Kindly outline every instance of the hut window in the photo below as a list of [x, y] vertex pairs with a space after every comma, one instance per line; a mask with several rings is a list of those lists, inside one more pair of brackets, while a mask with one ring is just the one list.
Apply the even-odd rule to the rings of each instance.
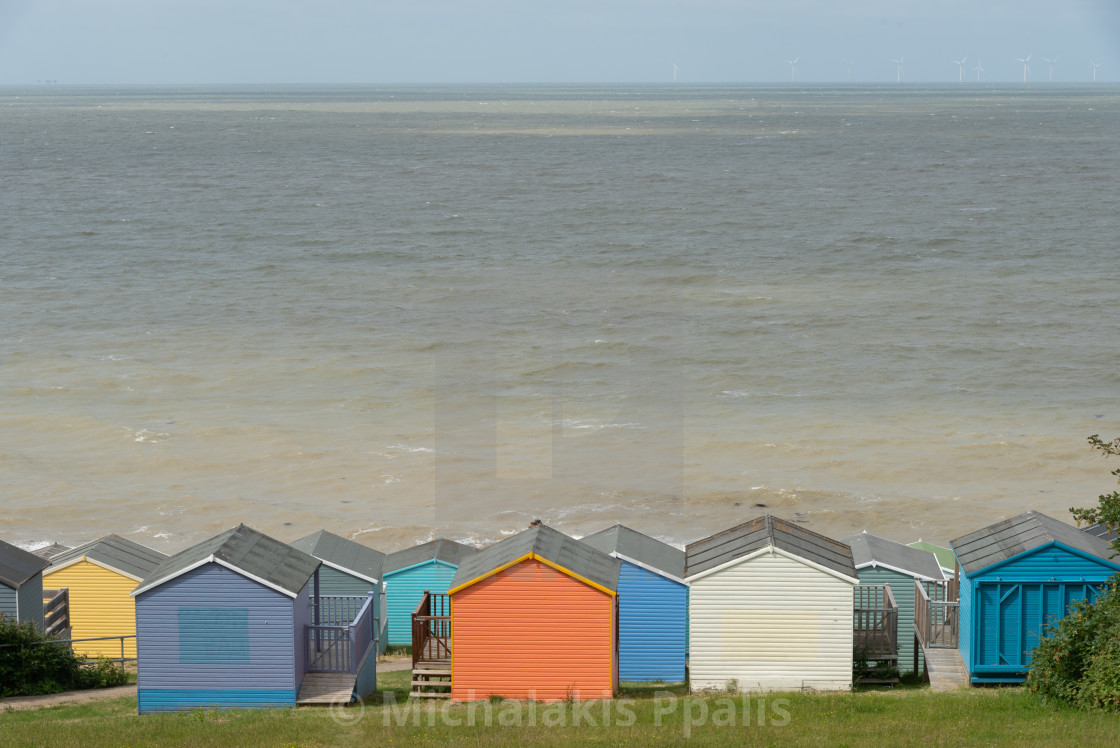
[[180, 664], [250, 664], [249, 631], [249, 608], [180, 608], [178, 617]]

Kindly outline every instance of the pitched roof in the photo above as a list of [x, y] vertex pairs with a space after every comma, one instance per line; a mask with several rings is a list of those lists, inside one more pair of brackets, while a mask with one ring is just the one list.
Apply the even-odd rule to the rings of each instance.
[[617, 554], [648, 568], [679, 579], [683, 579], [685, 566], [685, 554], [682, 550], [620, 524], [615, 525], [580, 539], [584, 543], [609, 554]]
[[920, 540], [907, 544], [912, 548], [929, 552], [934, 554], [942, 568], [952, 571], [955, 566], [955, 556], [951, 549], [931, 543], [918, 539]]
[[1110, 530], [1107, 525], [1099, 523], [1080, 528], [1082, 531], [1110, 542], [1115, 540], [1120, 536], [1120, 532], [1114, 530]]
[[49, 574], [56, 570], [85, 559], [115, 570], [139, 581], [152, 571], [158, 565], [168, 558], [167, 555], [114, 534], [110, 534], [101, 538], [63, 552], [50, 559], [50, 565], [44, 572]]
[[464, 558], [449, 586], [450, 593], [477, 582], [522, 560], [537, 559], [611, 594], [616, 593], [621, 562], [604, 552], [545, 525], [537, 525], [488, 547], [471, 556]]
[[773, 546], [852, 579], [857, 579], [851, 549], [847, 545], [804, 528], [794, 523], [769, 515], [765, 515], [686, 546], [686, 577], [698, 574], [766, 547]]
[[842, 539], [850, 547], [856, 569], [883, 567], [909, 575], [933, 581], [940, 581], [944, 579], [941, 566], [933, 553], [906, 545], [870, 534], [865, 532]]
[[50, 545], [31, 551], [36, 555], [49, 560], [66, 551], [70, 550], [70, 547], [55, 543], [50, 544]]
[[314, 556], [329, 565], [375, 583], [381, 578], [385, 554], [372, 548], [334, 534], [324, 530], [322, 530], [290, 543], [292, 547]]
[[0, 582], [9, 588], [17, 589], [40, 573], [50, 562], [30, 552], [4, 541], [0, 539]]
[[153, 570], [133, 592], [133, 596], [146, 592], [195, 568], [213, 562], [226, 567], [291, 597], [297, 596], [321, 564], [318, 559], [242, 524], [182, 551], [167, 559]]
[[441, 538], [432, 541], [400, 550], [389, 554], [384, 558], [383, 573], [386, 574], [431, 560], [440, 560], [455, 566], [459, 565], [462, 559], [477, 552], [477, 548]]
[[1079, 530], [1075, 527], [1035, 511], [1029, 511], [1014, 517], [1001, 521], [955, 539], [950, 543], [964, 573], [971, 573], [1001, 562], [1043, 545], [1056, 542], [1100, 559], [1120, 569], [1119, 561], [1111, 558], [1113, 551], [1107, 541]]

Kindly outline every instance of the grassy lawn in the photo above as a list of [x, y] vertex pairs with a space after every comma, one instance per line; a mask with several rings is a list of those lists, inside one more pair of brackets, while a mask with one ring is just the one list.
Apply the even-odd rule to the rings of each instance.
[[619, 700], [578, 704], [525, 704], [492, 699], [468, 705], [407, 702], [408, 671], [383, 674], [380, 693], [365, 704], [344, 709], [314, 708], [137, 716], [134, 697], [43, 709], [0, 712], [0, 741], [3, 745], [100, 746], [189, 745], [290, 746], [438, 745], [466, 743], [480, 746], [635, 745], [725, 746], [730, 744], [859, 746], [876, 745], [1011, 745], [1080, 746], [1115, 744], [1120, 725], [1120, 716], [1082, 712], [1046, 705], [1019, 688], [966, 690], [956, 693], [932, 693], [923, 687], [833, 694], [712, 695], [702, 698], [684, 698], [681, 687], [647, 686], [624, 688]]

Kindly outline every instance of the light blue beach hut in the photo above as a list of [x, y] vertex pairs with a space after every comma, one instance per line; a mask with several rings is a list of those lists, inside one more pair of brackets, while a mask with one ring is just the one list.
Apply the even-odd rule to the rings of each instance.
[[900, 672], [914, 671], [916, 661], [919, 671], [923, 663], [920, 650], [915, 661], [914, 619], [916, 583], [943, 584], [944, 578], [937, 557], [932, 553], [870, 534], [865, 532], [841, 540], [851, 548], [854, 564], [860, 583], [856, 590], [858, 597], [861, 586], [889, 586], [897, 610], [897, 666]]
[[312, 556], [246, 526], [241, 525], [172, 556], [155, 568], [132, 593], [136, 606], [138, 703], [140, 713], [209, 709], [287, 707], [316, 702], [327, 680], [336, 693], [364, 696], [375, 690], [374, 620], [370, 603], [350, 622], [324, 620], [313, 587], [321, 563]]
[[412, 614], [421, 601], [426, 590], [436, 594], [446, 594], [462, 558], [477, 552], [476, 548], [443, 538], [387, 554], [383, 566], [383, 578], [386, 585], [386, 607], [388, 623], [388, 644], [396, 646], [412, 646]]
[[378, 619], [381, 630], [378, 637], [379, 651], [383, 652], [388, 641], [385, 633], [386, 619], [382, 612], [385, 599], [384, 585], [381, 580], [385, 553], [324, 530], [322, 530], [292, 542], [291, 546], [313, 556], [322, 562], [319, 572], [319, 592], [323, 605], [330, 605], [347, 599], [362, 598], [371, 593], [375, 594], [373, 615]]
[[955, 539], [950, 544], [960, 568], [960, 653], [973, 683], [1002, 682], [1021, 682], [1030, 668], [1031, 652], [1044, 632], [1042, 628], [1063, 618], [1078, 599], [1094, 600], [1107, 579], [1120, 570], [1120, 559], [1111, 559], [1112, 549], [1107, 541], [1040, 513], [1031, 511]]
[[611, 555], [622, 562], [618, 581], [619, 679], [623, 681], [649, 681], [684, 682], [687, 652], [688, 586], [684, 581], [685, 559], [684, 551], [619, 524], [583, 538], [582, 542]]
[[49, 565], [49, 561], [16, 546], [0, 540], [0, 613], [19, 622], [32, 622], [40, 631], [44, 631], [43, 593], [42, 570]]

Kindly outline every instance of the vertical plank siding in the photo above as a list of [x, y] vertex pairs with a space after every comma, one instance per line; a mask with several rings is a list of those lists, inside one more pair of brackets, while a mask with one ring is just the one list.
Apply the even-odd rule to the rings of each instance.
[[412, 630], [411, 615], [420, 602], [425, 590], [435, 593], [445, 594], [458, 567], [438, 560], [433, 560], [385, 574], [384, 579], [387, 587], [386, 602], [388, 625], [388, 644], [407, 646], [412, 644]]
[[614, 691], [614, 598], [539, 561], [528, 559], [452, 595], [452, 697], [457, 700], [485, 699], [492, 694], [512, 699], [563, 700], [567, 698], [590, 699], [609, 697]]
[[618, 583], [619, 603], [619, 679], [623, 681], [658, 681], [671, 682], [684, 681], [687, 640], [688, 602], [688, 587], [624, 560], [623, 559]]
[[[43, 585], [49, 589], [69, 588], [71, 638], [75, 639], [126, 635], [131, 636], [136, 633], [135, 608], [130, 592], [139, 585], [136, 580], [83, 560], [50, 573], [44, 570]], [[75, 653], [87, 657], [121, 657], [121, 641], [77, 642], [73, 648]], [[125, 639], [124, 644], [124, 657], [136, 658], [135, 639]]]
[[303, 653], [301, 627], [298, 640], [295, 635], [300, 609], [307, 616], [308, 600], [307, 587], [296, 600], [211, 562], [137, 596], [136, 617], [138, 648], [138, 685], [140, 712], [183, 710], [206, 705], [222, 708], [293, 705], [304, 672], [297, 666]]
[[20, 621], [32, 621], [41, 632], [44, 628], [43, 591], [42, 574], [37, 574], [22, 585], [17, 593], [17, 601]]
[[832, 690], [851, 688], [853, 660], [853, 584], [803, 563], [775, 553], [759, 555], [690, 582], [690, 682], [693, 690], [721, 689], [733, 680], [741, 690], [754, 691], [813, 689]]

